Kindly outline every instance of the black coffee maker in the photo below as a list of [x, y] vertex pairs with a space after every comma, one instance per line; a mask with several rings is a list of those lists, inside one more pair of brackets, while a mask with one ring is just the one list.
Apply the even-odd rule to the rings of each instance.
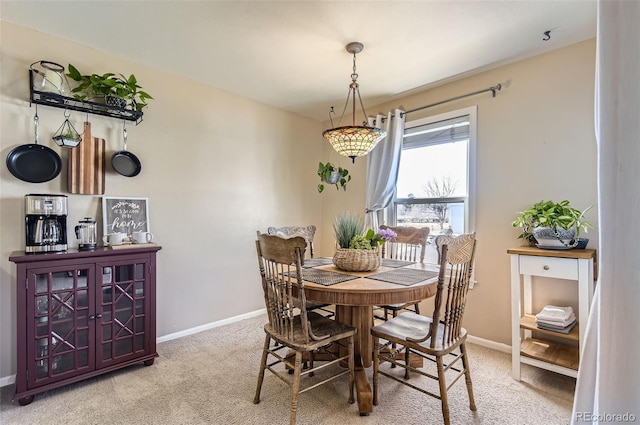
[[26, 226], [26, 241], [25, 252], [30, 253], [67, 251], [67, 195], [61, 195], [33, 194], [27, 194], [25, 198]]

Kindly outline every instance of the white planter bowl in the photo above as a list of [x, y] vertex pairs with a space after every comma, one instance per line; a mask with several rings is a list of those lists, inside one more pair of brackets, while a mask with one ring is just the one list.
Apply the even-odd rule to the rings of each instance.
[[533, 234], [537, 242], [536, 246], [539, 248], [548, 249], [570, 249], [575, 246], [572, 242], [575, 237], [575, 229], [571, 229], [567, 230], [563, 229], [553, 229], [549, 227], [537, 227], [533, 229]]

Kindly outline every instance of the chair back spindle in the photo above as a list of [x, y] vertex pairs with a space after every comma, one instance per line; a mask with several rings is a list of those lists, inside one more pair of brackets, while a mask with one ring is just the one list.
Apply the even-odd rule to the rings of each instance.
[[379, 229], [389, 229], [393, 231], [397, 234], [396, 240], [382, 245], [382, 257], [387, 258], [407, 261], [420, 262], [424, 262], [425, 252], [428, 237], [430, 230], [428, 227], [420, 228], [404, 226], [390, 227], [392, 226], [381, 225]]

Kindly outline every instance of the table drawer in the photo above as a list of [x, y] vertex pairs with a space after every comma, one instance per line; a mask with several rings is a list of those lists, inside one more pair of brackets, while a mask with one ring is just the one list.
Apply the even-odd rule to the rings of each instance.
[[519, 255], [520, 265], [520, 273], [527, 275], [576, 280], [578, 279], [578, 260], [569, 258], [560, 258], [533, 256]]

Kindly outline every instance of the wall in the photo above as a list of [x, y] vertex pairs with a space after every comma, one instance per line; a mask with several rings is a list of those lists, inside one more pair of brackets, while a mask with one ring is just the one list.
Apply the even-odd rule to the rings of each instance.
[[[540, 200], [569, 200], [577, 208], [595, 207], [586, 215], [590, 222], [597, 226], [596, 144], [594, 125], [595, 39], [583, 42], [400, 98], [392, 102], [374, 107], [366, 106], [369, 112], [386, 112], [398, 107], [409, 110], [503, 83], [504, 87], [495, 98], [486, 93], [409, 114], [408, 121], [476, 105], [478, 110], [476, 228], [478, 243], [475, 271], [478, 284], [472, 292], [465, 316], [465, 325], [472, 335], [510, 345], [510, 289], [508, 248], [520, 245], [519, 232], [510, 225], [520, 211]], [[364, 211], [365, 159], [356, 159], [348, 197], [341, 193], [332, 193], [324, 199], [322, 217], [323, 243], [318, 249], [319, 255], [329, 255], [333, 252], [331, 223], [334, 216], [343, 210]], [[560, 303], [577, 307], [577, 286], [570, 281], [554, 280], [535, 284], [534, 307], [540, 308], [546, 303]], [[598, 231], [591, 230], [587, 235], [590, 249], [598, 246]]]
[[[106, 196], [141, 196], [149, 198], [151, 231], [163, 249], [159, 252], [157, 285], [158, 337], [263, 308], [255, 255], [255, 231], [273, 225], [300, 225], [320, 222], [321, 198], [315, 190], [317, 161], [321, 158], [321, 123], [125, 60], [99, 51], [0, 21], [1, 40], [0, 111], [1, 120], [0, 151], [3, 160], [15, 146], [33, 142], [33, 118], [36, 108], [28, 103], [28, 71], [30, 63], [45, 59], [65, 65], [72, 63], [84, 73], [112, 71], [136, 75], [140, 83], [153, 97], [139, 126], [128, 125], [128, 149], [139, 157], [143, 165], [141, 174], [133, 179], [121, 176], [110, 168], [110, 154], [122, 148], [122, 121], [90, 115], [93, 136], [107, 139], [107, 159]], [[66, 152], [49, 139], [64, 120], [63, 109], [38, 106], [40, 121], [40, 142], [59, 152], [65, 165], [60, 176], [50, 182], [38, 184], [25, 183], [12, 176], [4, 164], [0, 169], [0, 382], [15, 373], [16, 357], [15, 265], [7, 260], [12, 251], [24, 249], [24, 195], [30, 193], [60, 193], [69, 195], [68, 227], [72, 227], [85, 216], [95, 217], [101, 225], [101, 197], [97, 195], [72, 195], [66, 192]], [[85, 114], [73, 112], [71, 118], [75, 127], [82, 131]], [[70, 247], [78, 247], [74, 237], [69, 231]]]

